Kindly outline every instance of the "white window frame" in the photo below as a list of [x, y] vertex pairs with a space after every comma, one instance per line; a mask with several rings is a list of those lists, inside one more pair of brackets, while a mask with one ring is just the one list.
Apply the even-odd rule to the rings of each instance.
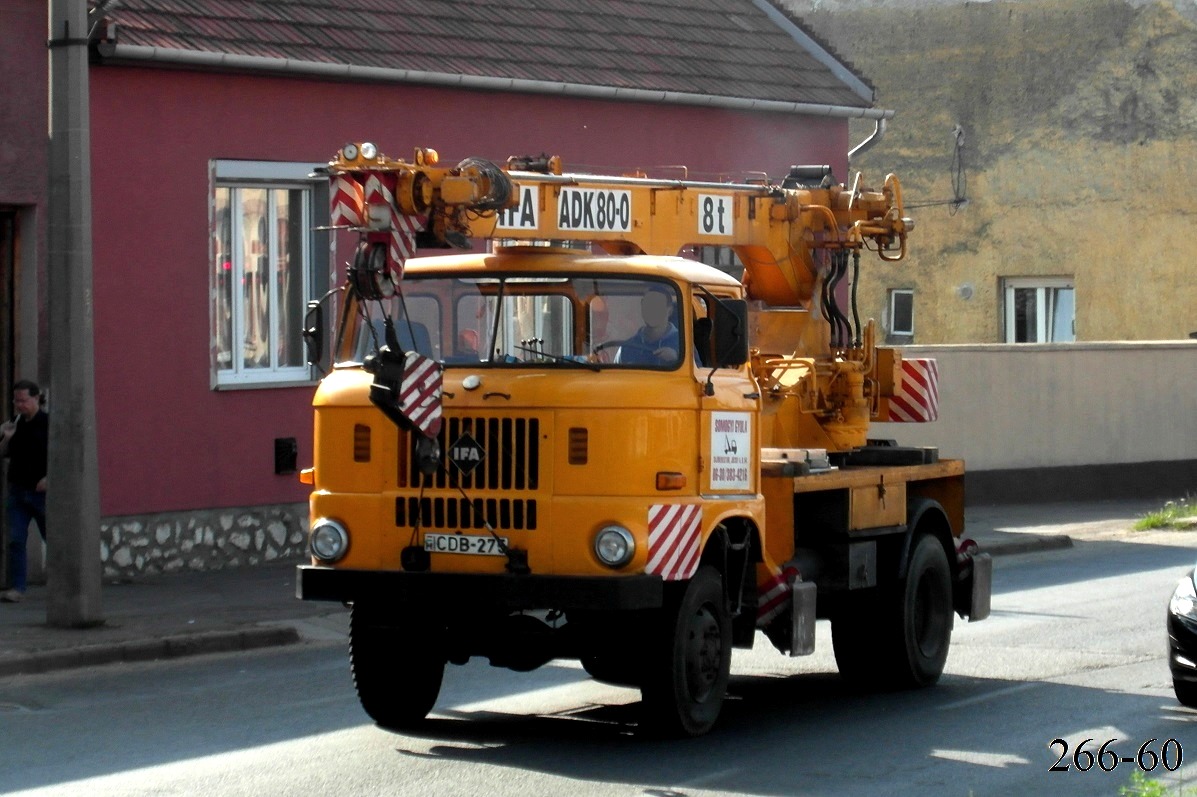
[[[209, 198], [210, 241], [208, 263], [210, 279], [210, 373], [211, 387], [215, 390], [310, 385], [316, 381], [314, 369], [306, 364], [298, 366], [281, 366], [274, 362], [270, 367], [245, 368], [235, 344], [231, 350], [233, 355], [228, 365], [218, 362], [217, 331], [220, 293], [214, 264], [217, 254], [216, 189], [232, 189], [235, 198], [238, 189], [302, 190], [302, 228], [308, 231], [300, 243], [303, 278], [303, 306], [313, 297], [316, 278], [313, 231], [320, 210], [315, 207], [316, 192], [313, 180], [309, 177], [320, 163], [229, 160], [213, 160], [211, 164]], [[231, 290], [231, 341], [242, 341], [245, 336], [244, 290]], [[244, 270], [241, 224], [233, 223], [231, 231], [231, 252], [236, 253], [229, 279], [234, 286], [240, 285]], [[269, 279], [270, 318], [276, 318], [280, 301], [277, 280]], [[270, 238], [270, 262], [274, 262], [277, 228], [272, 202], [268, 227]], [[273, 339], [277, 333], [272, 323], [270, 330], [272, 361], [277, 357], [278, 348]]]
[[[1075, 331], [1076, 313], [1074, 280], [1069, 277], [1003, 277], [1004, 317], [1004, 342], [1009, 343], [1016, 343], [1016, 313], [1015, 290], [1035, 289], [1036, 312], [1036, 339], [1025, 343], [1054, 343], [1075, 341]], [[1066, 340], [1051, 339], [1050, 334], [1054, 327], [1054, 306], [1048, 301], [1048, 291], [1068, 289], [1073, 291], [1073, 314], [1071, 326], [1071, 336]]]
[[[889, 292], [889, 333], [893, 335], [914, 336], [914, 289], [891, 289]], [[910, 306], [909, 313], [910, 321], [909, 329], [901, 329], [897, 328], [897, 321], [898, 315], [896, 305], [897, 296], [909, 296]]]

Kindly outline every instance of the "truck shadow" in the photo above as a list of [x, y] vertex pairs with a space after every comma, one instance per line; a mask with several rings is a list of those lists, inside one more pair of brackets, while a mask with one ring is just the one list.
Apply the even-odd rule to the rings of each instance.
[[[679, 797], [696, 791], [760, 795], [791, 795], [797, 793], [888, 794], [909, 792], [912, 783], [924, 784], [923, 794], [1041, 793], [1051, 768], [1061, 756], [1061, 745], [1050, 746], [1055, 738], [1068, 747], [1062, 762], [1069, 765], [1076, 747], [1090, 737], [1094, 755], [1103, 741], [1121, 737], [1113, 747], [1120, 756], [1133, 756], [1149, 739], [1156, 754], [1169, 738], [1181, 745], [1197, 730], [1197, 713], [1182, 707], [1161, 690], [1140, 694], [1054, 683], [946, 676], [936, 688], [901, 692], [859, 692], [832, 672], [783, 675], [733, 675], [731, 692], [718, 726], [710, 735], [695, 739], [658, 739], [640, 732], [640, 705], [629, 690], [629, 702], [583, 706], [546, 716], [493, 711], [442, 713], [412, 734], [420, 750], [409, 749], [397, 736], [399, 756], [485, 764], [567, 779], [632, 785], [644, 794]], [[1134, 764], [1124, 764], [1121, 774], [1062, 779], [1060, 794], [1092, 794], [1095, 787], [1114, 789], [1129, 778]]]

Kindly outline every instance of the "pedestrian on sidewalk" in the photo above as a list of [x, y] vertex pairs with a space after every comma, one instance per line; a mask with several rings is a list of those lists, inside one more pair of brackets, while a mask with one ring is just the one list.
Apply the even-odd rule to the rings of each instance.
[[27, 556], [26, 547], [29, 522], [36, 522], [42, 538], [46, 540], [45, 500], [48, 451], [48, 415], [41, 407], [41, 391], [37, 384], [29, 380], [20, 380], [13, 387], [13, 402], [16, 413], [13, 419], [0, 425], [0, 457], [9, 458], [8, 479], [7, 514], [9, 530], [9, 560], [10, 588], [0, 594], [0, 601], [14, 603], [23, 599], [27, 586]]

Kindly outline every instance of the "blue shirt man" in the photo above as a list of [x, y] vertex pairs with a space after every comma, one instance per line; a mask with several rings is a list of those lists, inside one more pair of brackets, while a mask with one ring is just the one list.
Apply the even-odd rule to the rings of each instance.
[[644, 324], [635, 334], [620, 345], [619, 362], [623, 364], [652, 365], [672, 365], [677, 363], [680, 351], [679, 336], [671, 291], [663, 285], [654, 285], [647, 290], [641, 299], [641, 311]]

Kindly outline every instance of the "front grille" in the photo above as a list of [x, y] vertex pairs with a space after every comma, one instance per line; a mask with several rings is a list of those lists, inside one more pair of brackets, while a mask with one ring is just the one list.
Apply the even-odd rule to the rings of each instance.
[[[519, 418], [453, 417], [445, 416], [439, 436], [442, 462], [436, 473], [423, 482], [424, 488], [502, 491], [530, 491], [539, 488], [539, 418]], [[409, 434], [406, 468], [400, 468], [401, 486], [419, 487], [421, 476], [414, 459], [417, 434]], [[476, 460], [461, 458], [461, 464], [455, 464], [452, 454], [459, 441], [472, 441], [480, 452]]]
[[[446, 496], [401, 496], [396, 499], [395, 518], [397, 527], [431, 529], [484, 529], [488, 523], [494, 530], [535, 530], [537, 526], [537, 500], [510, 495], [535, 491], [539, 487], [540, 427], [538, 418], [445, 416], [438, 439], [442, 458], [436, 473], [422, 477], [415, 459], [416, 434], [407, 434], [409, 443], [399, 470], [399, 486], [413, 489], [450, 491], [457, 494]], [[495, 492], [505, 493], [504, 497], [494, 497]]]
[[396, 499], [396, 526], [405, 528], [418, 526], [423, 529], [484, 529], [487, 522], [494, 530], [535, 530], [537, 522], [536, 500], [497, 498], [478, 498], [471, 501], [464, 498], [442, 497], [401, 497]]

